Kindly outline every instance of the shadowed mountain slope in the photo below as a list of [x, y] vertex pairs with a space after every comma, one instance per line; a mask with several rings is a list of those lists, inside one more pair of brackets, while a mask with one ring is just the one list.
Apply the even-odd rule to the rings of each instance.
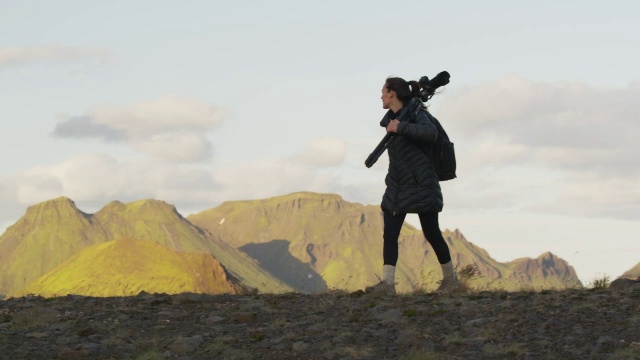
[[[382, 213], [379, 206], [358, 204], [345, 201], [338, 195], [303, 192], [261, 200], [227, 202], [215, 208], [188, 216], [189, 220], [196, 225], [218, 235], [231, 245], [244, 250], [259, 244], [267, 244], [276, 241], [287, 241], [290, 255], [322, 276], [328, 287], [350, 290], [360, 289], [376, 282], [381, 275], [382, 259]], [[555, 288], [580, 284], [575, 272], [565, 261], [547, 253], [536, 259], [520, 259], [510, 263], [501, 263], [491, 258], [485, 250], [468, 242], [460, 232], [446, 230], [443, 234], [450, 247], [454, 261], [460, 268], [466, 265], [475, 265], [483, 276], [475, 280], [482, 286], [515, 289], [523, 287]], [[420, 230], [405, 223], [401, 232], [397, 275], [399, 291], [409, 291], [419, 287], [433, 290], [441, 278], [441, 270], [431, 246], [426, 242]], [[313, 288], [312, 284], [299, 281], [295, 286], [302, 291]], [[264, 247], [259, 257], [252, 255], [260, 261], [272, 256], [266, 253], [270, 247]], [[269, 269], [274, 273], [286, 273], [293, 269]], [[303, 279], [305, 274], [297, 274], [296, 278]], [[269, 266], [278, 266], [277, 262], [271, 261]]]
[[180, 215], [173, 206], [162, 201], [152, 200], [142, 200], [126, 204], [115, 202], [110, 203], [94, 215], [86, 214], [77, 209], [71, 199], [59, 198], [30, 207], [21, 219], [0, 237], [0, 295], [12, 294], [64, 262], [79, 251], [89, 246], [123, 238], [128, 238], [152, 241], [179, 252], [205, 252], [214, 256], [230, 274], [244, 285], [267, 292], [281, 292], [291, 289], [262, 268], [247, 255], [221, 241], [219, 237], [210, 234], [196, 227]]
[[143, 290], [150, 293], [160, 293], [175, 294], [185, 292], [218, 294], [223, 293], [239, 294], [249, 292], [238, 281], [227, 273], [222, 265], [209, 253], [190, 253], [178, 252], [154, 242], [129, 239], [120, 239], [99, 244], [83, 249], [66, 261], [20, 291], [17, 295], [23, 295], [34, 293], [47, 297], [62, 296], [69, 294], [82, 294], [88, 296], [130, 296], [139, 294]]

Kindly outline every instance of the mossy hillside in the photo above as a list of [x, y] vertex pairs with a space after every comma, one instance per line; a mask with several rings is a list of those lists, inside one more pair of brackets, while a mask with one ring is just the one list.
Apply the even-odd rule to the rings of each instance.
[[141, 292], [175, 294], [185, 292], [218, 294], [223, 293], [239, 294], [247, 291], [234, 278], [229, 276], [219, 262], [208, 253], [189, 253], [179, 252], [154, 242], [129, 239], [121, 239], [91, 246], [82, 250], [72, 257], [14, 295], [21, 296], [32, 293], [48, 297], [63, 296], [69, 294], [78, 294], [103, 297], [136, 295]]
[[22, 218], [0, 237], [0, 253], [2, 257], [0, 276], [0, 294], [9, 294], [17, 291], [27, 284], [35, 280], [62, 263], [80, 250], [91, 245], [126, 237], [156, 242], [176, 251], [187, 252], [206, 252], [212, 254], [225, 268], [245, 285], [267, 292], [283, 292], [291, 289], [260, 267], [256, 262], [245, 254], [229, 246], [217, 238], [196, 227], [178, 214], [173, 206], [161, 201], [151, 200], [142, 200], [127, 204], [116, 202], [110, 203], [94, 215], [86, 214], [77, 209], [70, 199], [60, 198], [30, 207]]
[[93, 216], [95, 222], [102, 227], [111, 239], [116, 239], [128, 237], [139, 239], [149, 239], [175, 250], [185, 252], [207, 252], [213, 254], [225, 267], [232, 274], [248, 286], [266, 292], [282, 292], [292, 290], [262, 268], [251, 258], [222, 241], [219, 236], [207, 233], [195, 226], [178, 213], [174, 206], [159, 200], [145, 199], [125, 204], [117, 201], [111, 202]]
[[[366, 206], [345, 201], [339, 195], [302, 192], [262, 200], [230, 202], [188, 217], [191, 222], [213, 233], [219, 234], [226, 242], [239, 248], [245, 247], [249, 244], [271, 244], [283, 240], [290, 243], [288, 248], [291, 255], [309, 266], [323, 277], [328, 287], [350, 290], [360, 289], [377, 281], [381, 278], [383, 221], [380, 206]], [[556, 282], [548, 277], [534, 275], [512, 276], [523, 269], [509, 263], [500, 263], [491, 258], [487, 252], [467, 241], [459, 231], [445, 230], [443, 234], [450, 247], [454, 262], [461, 268], [467, 265], [474, 265], [482, 275], [474, 278], [475, 285], [479, 286], [515, 289], [525, 286], [555, 286]], [[402, 229], [399, 244], [400, 259], [397, 272], [398, 286], [399, 291], [410, 291], [417, 288], [434, 289], [441, 278], [441, 270], [432, 248], [425, 240], [421, 231], [405, 223]], [[553, 271], [546, 271], [551, 277], [555, 276]]]
[[94, 222], [102, 227], [111, 239], [131, 237], [138, 239], [148, 239], [178, 251], [188, 252], [209, 250], [208, 241], [201, 230], [193, 226], [178, 213], [174, 206], [159, 200], [144, 199], [126, 204], [116, 201], [110, 203], [93, 215]]
[[106, 241], [107, 237], [99, 227], [92, 226], [91, 216], [79, 211], [74, 203], [68, 198], [62, 197], [35, 205], [28, 208], [25, 215], [15, 224], [9, 227], [0, 238], [0, 294], [7, 294], [22, 287], [64, 261], [83, 248]]

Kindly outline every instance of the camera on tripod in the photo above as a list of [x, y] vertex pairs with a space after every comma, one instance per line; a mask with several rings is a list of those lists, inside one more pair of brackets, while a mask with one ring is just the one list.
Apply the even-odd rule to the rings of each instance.
[[422, 102], [427, 102], [435, 93], [436, 89], [449, 83], [450, 75], [447, 71], [443, 71], [438, 74], [431, 80], [426, 76], [422, 76], [418, 82], [420, 86], [419, 97]]

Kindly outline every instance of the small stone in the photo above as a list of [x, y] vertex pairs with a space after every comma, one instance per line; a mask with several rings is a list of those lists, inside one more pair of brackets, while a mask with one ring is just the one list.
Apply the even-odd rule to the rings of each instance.
[[490, 322], [497, 320], [497, 318], [479, 318], [467, 321], [464, 325], [466, 327], [480, 327]]
[[35, 332], [27, 333], [25, 336], [29, 338], [33, 338], [38, 339], [47, 337], [51, 335], [51, 332], [47, 331], [43, 332]]
[[316, 336], [322, 334], [326, 332], [326, 326], [324, 326], [320, 324], [316, 324], [308, 327], [304, 330], [305, 335], [310, 336]]
[[211, 316], [205, 319], [201, 322], [207, 325], [211, 325], [219, 323], [225, 320], [226, 320], [226, 318], [218, 316]]
[[170, 346], [169, 344], [169, 349], [174, 353], [182, 355], [183, 354], [191, 353], [204, 342], [203, 335], [197, 335], [189, 338], [180, 337], [174, 341]]
[[384, 325], [389, 324], [397, 323], [402, 321], [401, 313], [400, 309], [391, 309], [383, 313], [375, 315], [373, 319], [379, 320], [379, 323]]
[[303, 342], [299, 341], [299, 342], [294, 343], [292, 347], [292, 351], [297, 352], [301, 352], [305, 350], [309, 347], [309, 345]]
[[613, 352], [616, 346], [616, 341], [612, 338], [608, 336], [602, 336], [597, 340], [596, 344], [591, 353], [591, 358], [599, 358], [599, 356], [605, 353], [609, 353]]
[[239, 313], [234, 313], [231, 317], [233, 320], [239, 323], [248, 323], [256, 321], [257, 317], [257, 314], [252, 312], [237, 312]]

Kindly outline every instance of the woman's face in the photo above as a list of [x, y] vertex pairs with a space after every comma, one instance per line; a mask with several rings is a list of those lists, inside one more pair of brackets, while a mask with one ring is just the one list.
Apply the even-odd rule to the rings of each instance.
[[393, 91], [389, 91], [386, 86], [386, 84], [384, 84], [382, 90], [382, 96], [381, 94], [382, 105], [383, 109], [389, 109], [390, 103], [391, 103], [391, 99], [395, 96], [395, 92]]

